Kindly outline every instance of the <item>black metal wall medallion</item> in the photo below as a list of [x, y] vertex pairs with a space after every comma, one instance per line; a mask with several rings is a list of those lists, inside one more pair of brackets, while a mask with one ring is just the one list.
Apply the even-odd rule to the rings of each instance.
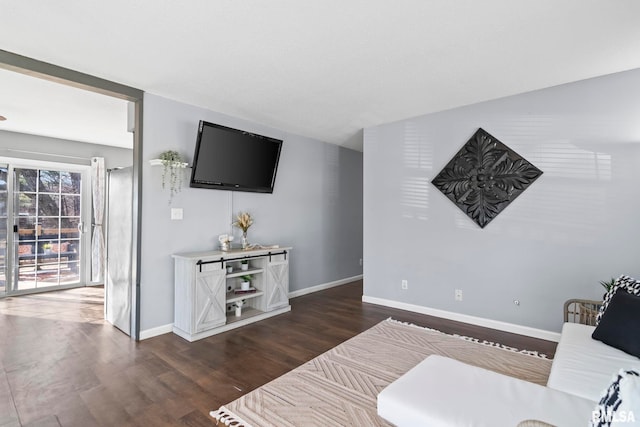
[[431, 182], [435, 186], [483, 229], [492, 220], [539, 177], [543, 172], [480, 127], [469, 140]]

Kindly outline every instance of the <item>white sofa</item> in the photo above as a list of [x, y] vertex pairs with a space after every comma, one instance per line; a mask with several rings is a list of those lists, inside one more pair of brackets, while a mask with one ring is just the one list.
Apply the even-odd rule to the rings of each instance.
[[640, 359], [592, 339], [591, 335], [595, 327], [572, 323], [565, 323], [553, 362], [547, 387], [520, 380], [440, 356], [430, 356], [379, 393], [377, 400], [378, 415], [399, 427], [408, 426], [485, 426], [489, 427], [516, 426], [522, 421], [530, 419], [540, 420], [553, 425], [565, 427], [588, 425], [590, 419], [602, 392], [606, 390], [615, 374], [622, 368], [640, 369]]
[[[549, 388], [559, 390], [594, 401], [598, 401], [611, 382], [613, 376], [622, 368], [640, 369], [640, 359], [591, 338], [595, 327], [574, 323], [565, 323], [562, 330], [561, 338], [557, 347], [550, 374], [547, 384]], [[636, 330], [629, 333], [638, 333]]]

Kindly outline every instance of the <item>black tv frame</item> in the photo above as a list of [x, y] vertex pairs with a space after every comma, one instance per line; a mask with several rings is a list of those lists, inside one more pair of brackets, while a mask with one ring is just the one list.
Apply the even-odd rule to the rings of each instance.
[[[265, 193], [271, 194], [273, 191], [281, 153], [283, 141], [278, 139], [233, 128], [201, 120], [199, 121], [198, 131], [190, 181], [190, 187], [197, 188], [201, 188], [238, 191], [248, 192]], [[199, 155], [204, 126], [213, 127], [227, 131], [241, 134], [249, 137], [266, 140], [277, 145], [277, 154], [273, 165], [271, 183], [269, 187], [244, 186], [240, 184], [234, 183], [199, 181], [194, 180], [198, 165]]]

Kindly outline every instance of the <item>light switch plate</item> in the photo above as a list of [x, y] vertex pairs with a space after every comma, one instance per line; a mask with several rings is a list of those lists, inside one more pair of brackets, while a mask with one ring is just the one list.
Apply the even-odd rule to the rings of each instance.
[[171, 220], [182, 220], [183, 218], [183, 209], [181, 208], [171, 208]]

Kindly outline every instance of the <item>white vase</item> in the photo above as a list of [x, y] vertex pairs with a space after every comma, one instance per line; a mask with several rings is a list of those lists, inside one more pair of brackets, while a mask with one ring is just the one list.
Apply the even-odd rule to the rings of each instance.
[[248, 263], [244, 264], [241, 264], [241, 270], [243, 271], [247, 271], [249, 267]]
[[247, 238], [247, 233], [248, 232], [244, 231], [242, 237], [242, 249], [248, 249], [249, 246]]
[[237, 301], [235, 304], [235, 313], [236, 317], [240, 317], [242, 314], [242, 306], [244, 305], [244, 301]]
[[241, 284], [241, 290], [245, 291], [250, 289], [251, 283], [252, 282], [246, 281], [242, 281]]

